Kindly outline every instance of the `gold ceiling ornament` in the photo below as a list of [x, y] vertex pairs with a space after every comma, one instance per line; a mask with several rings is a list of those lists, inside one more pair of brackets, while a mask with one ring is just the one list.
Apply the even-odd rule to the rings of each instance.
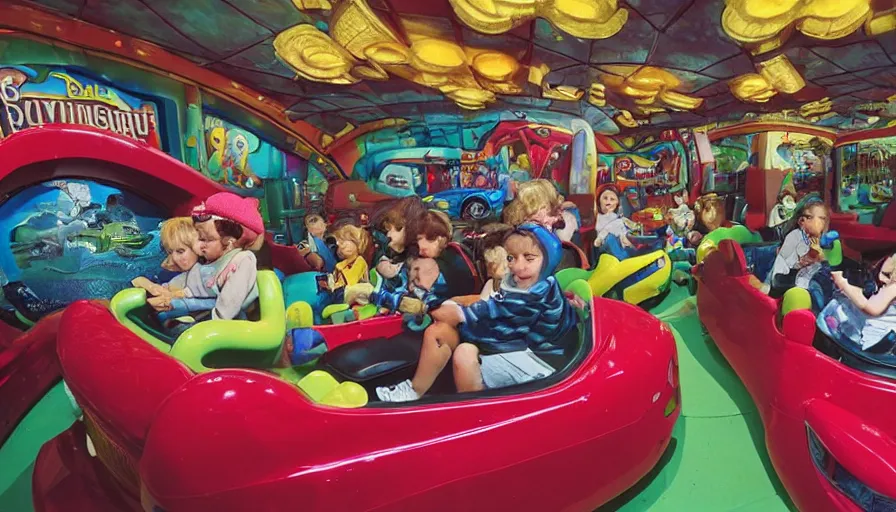
[[292, 1], [296, 8], [303, 11], [306, 10], [331, 10], [332, 6], [331, 2], [327, 0], [292, 0]]
[[810, 37], [826, 40], [835, 40], [851, 34], [864, 24], [872, 15], [870, 0], [726, 0], [726, 7], [722, 16], [722, 26], [726, 33], [738, 42], [752, 46], [756, 54], [779, 47], [794, 29]]
[[831, 112], [833, 105], [832, 101], [827, 97], [802, 105], [799, 110], [800, 115], [805, 118], [811, 120], [816, 119], [820, 116]]
[[[455, 43], [452, 33], [441, 33], [437, 27], [402, 19], [406, 38], [399, 38], [391, 27], [378, 18], [364, 0], [339, 0], [329, 21], [329, 35], [310, 25], [301, 25], [287, 29], [276, 37], [274, 43], [276, 54], [302, 77], [313, 81], [337, 84], [350, 84], [365, 80], [386, 80], [394, 76], [438, 90], [463, 108], [477, 110], [496, 100], [496, 94], [522, 94], [522, 81], [526, 78], [524, 68], [514, 56], [495, 50], [465, 47]], [[529, 69], [529, 78], [542, 80], [550, 68]]]
[[757, 67], [760, 73], [777, 91], [788, 94], [793, 94], [806, 87], [806, 82], [794, 67], [785, 54], [781, 54], [771, 59], [758, 63]]
[[617, 34], [628, 20], [628, 11], [618, 7], [618, 0], [449, 0], [458, 19], [471, 28], [486, 34], [502, 34], [533, 19], [538, 17], [548, 20], [558, 28], [576, 37], [587, 39], [605, 39]]
[[630, 111], [626, 110], [620, 110], [614, 117], [614, 119], [617, 124], [626, 128], [636, 128], [640, 125], [633, 117]]
[[566, 101], [579, 101], [584, 95], [584, 89], [580, 89], [572, 86], [562, 85], [552, 86], [546, 82], [543, 82], [542, 87], [542, 96], [547, 99]]
[[763, 103], [768, 102], [773, 96], [777, 95], [777, 91], [766, 78], [759, 74], [753, 73], [743, 75], [739, 76], [729, 81], [729, 88], [734, 96], [741, 101], [755, 103]]
[[728, 85], [733, 95], [741, 101], [755, 103], [764, 103], [768, 101], [778, 93], [793, 94], [801, 90], [806, 86], [806, 82], [789, 60], [785, 54], [781, 54], [773, 58], [755, 65], [760, 73], [751, 73], [739, 76], [729, 81]]
[[603, 107], [607, 105], [606, 90], [606, 86], [602, 84], [595, 82], [590, 86], [588, 100], [592, 105], [599, 107]]
[[865, 24], [865, 31], [867, 35], [872, 37], [877, 36], [896, 30], [896, 7], [887, 11], [875, 14], [875, 15], [867, 20]]
[[602, 79], [606, 86], [612, 89], [617, 93], [629, 97], [638, 106], [644, 109], [667, 107], [679, 110], [692, 110], [701, 106], [704, 100], [676, 91], [682, 84], [680, 79], [670, 72], [661, 68], [650, 66], [622, 66], [613, 66], [612, 71], [619, 72], [622, 76], [606, 73]]
[[550, 73], [550, 69], [548, 65], [543, 63], [536, 65], [530, 65], [528, 73], [528, 81], [533, 84], [540, 87], [544, 81], [544, 78]]
[[311, 25], [303, 24], [289, 28], [278, 34], [273, 43], [275, 53], [300, 76], [309, 80], [337, 84], [349, 84], [358, 83], [358, 79], [351, 75], [351, 70], [357, 63], [349, 53], [326, 34]]

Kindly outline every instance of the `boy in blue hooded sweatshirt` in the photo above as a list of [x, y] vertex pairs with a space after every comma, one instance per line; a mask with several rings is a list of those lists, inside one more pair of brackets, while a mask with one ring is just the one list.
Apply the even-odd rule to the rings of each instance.
[[552, 275], [560, 261], [562, 254], [561, 242], [553, 233], [538, 224], [527, 223], [510, 232], [505, 239], [504, 246], [508, 254], [508, 271], [496, 296], [463, 307], [449, 300], [431, 313], [434, 323], [426, 331], [415, 377], [393, 386], [376, 388], [379, 400], [392, 402], [416, 400], [430, 388], [453, 355], [455, 380], [459, 393], [508, 386], [546, 377], [556, 371], [539, 358], [538, 354], [562, 354], [567, 347], [563, 345], [567, 333], [576, 325], [577, 315]]

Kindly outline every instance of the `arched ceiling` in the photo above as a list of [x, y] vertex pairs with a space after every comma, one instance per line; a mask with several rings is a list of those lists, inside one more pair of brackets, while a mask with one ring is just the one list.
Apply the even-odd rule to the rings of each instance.
[[291, 118], [304, 120], [335, 137], [363, 124], [394, 117], [417, 121], [475, 116], [477, 112], [551, 112], [586, 118], [599, 133], [614, 133], [646, 127], [678, 127], [741, 119], [749, 114], [782, 111], [793, 118], [849, 127], [857, 111], [866, 118], [896, 117], [896, 11], [892, 0], [352, 0], [202, 0], [155, 2], [148, 0], [32, 0], [28, 4], [147, 40], [266, 94], [283, 105]]

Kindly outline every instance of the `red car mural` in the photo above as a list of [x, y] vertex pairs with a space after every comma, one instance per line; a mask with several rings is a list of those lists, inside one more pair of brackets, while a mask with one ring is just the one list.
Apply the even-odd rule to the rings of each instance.
[[816, 335], [815, 316], [808, 309], [782, 310], [787, 301], [771, 299], [753, 285], [755, 281], [748, 271], [743, 248], [733, 240], [722, 240], [696, 269], [699, 282], [697, 297], [699, 315], [718, 347], [744, 383], [756, 404], [765, 427], [767, 447], [774, 467], [798, 508], [807, 511], [889, 511], [896, 506], [896, 369], [870, 362], [844, 349], [824, 349]]

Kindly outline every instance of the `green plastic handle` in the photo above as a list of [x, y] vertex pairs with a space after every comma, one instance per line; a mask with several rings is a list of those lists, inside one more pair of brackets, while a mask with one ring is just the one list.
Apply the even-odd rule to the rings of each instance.
[[171, 346], [152, 335], [130, 319], [127, 313], [142, 307], [146, 304], [146, 290], [139, 288], [128, 288], [117, 293], [110, 301], [110, 309], [116, 320], [132, 332], [161, 351], [167, 353], [171, 350]]
[[279, 279], [273, 271], [259, 271], [257, 278], [261, 319], [256, 322], [241, 320], [210, 320], [198, 323], [180, 335], [170, 351], [171, 355], [185, 363], [188, 367], [197, 372], [204, 372], [213, 370], [202, 363], [204, 359], [210, 353], [221, 350], [235, 350], [241, 352], [240, 359], [258, 366], [272, 366], [280, 354], [286, 332], [286, 318], [282, 288]]

